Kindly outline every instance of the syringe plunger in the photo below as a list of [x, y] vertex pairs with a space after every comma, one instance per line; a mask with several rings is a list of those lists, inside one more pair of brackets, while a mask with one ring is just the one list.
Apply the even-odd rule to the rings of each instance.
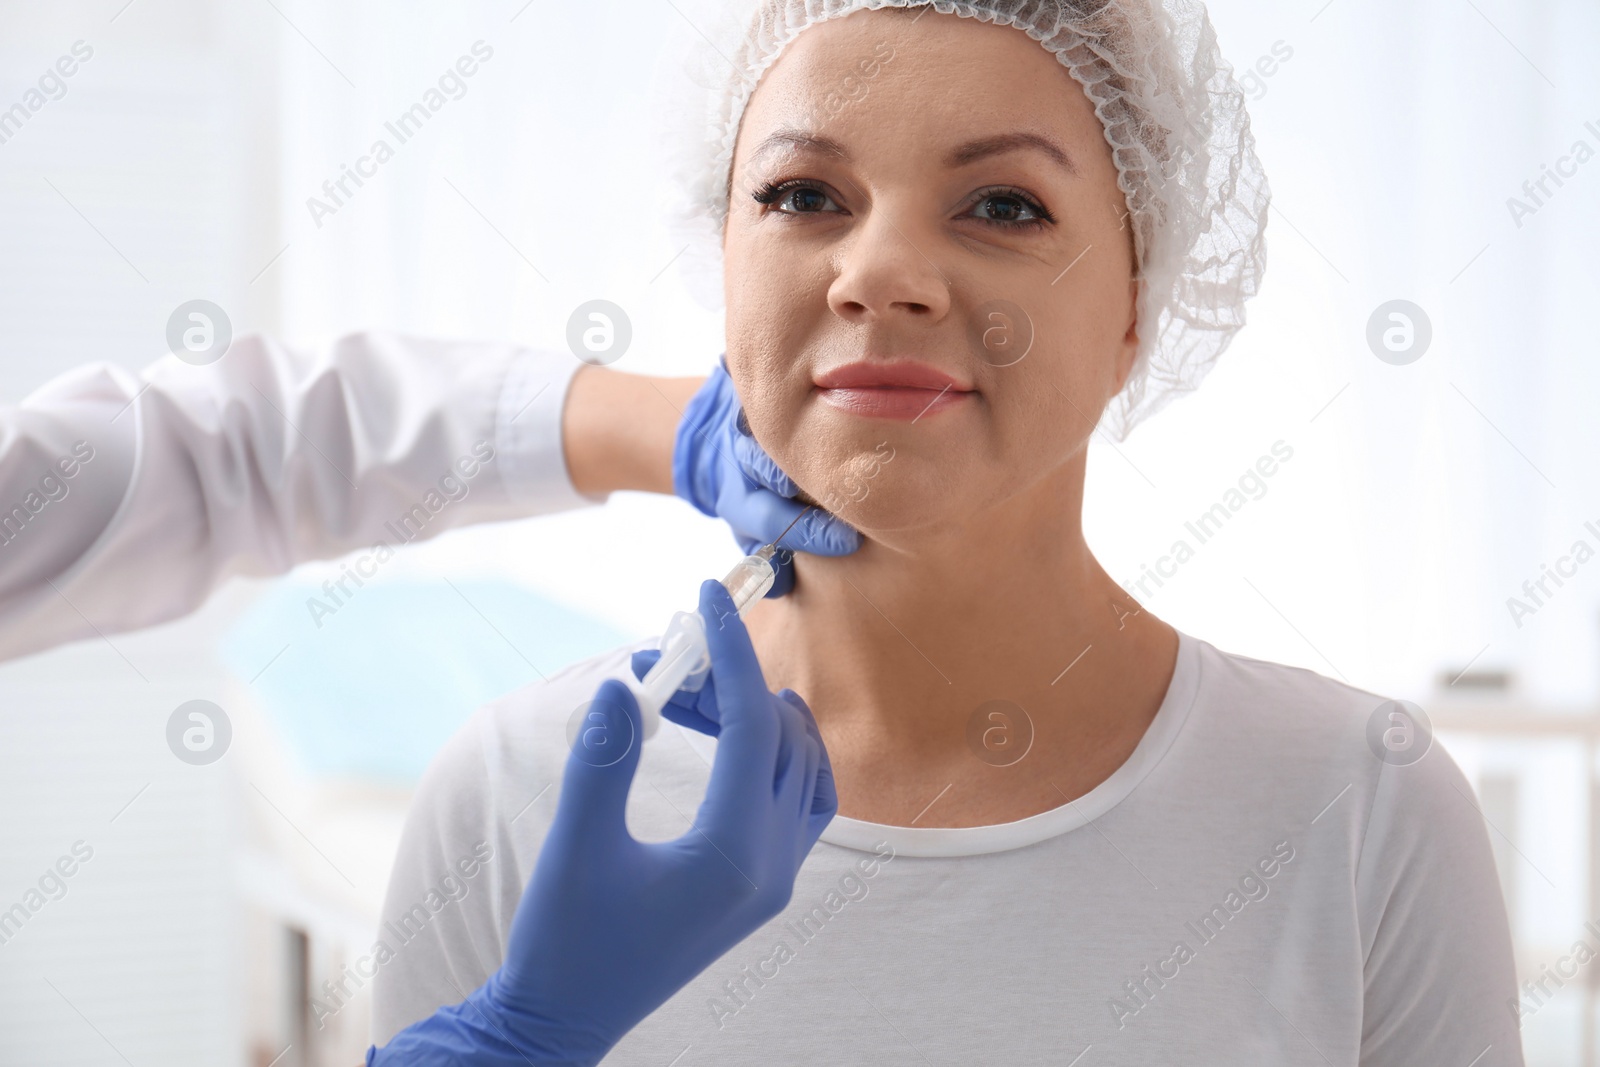
[[[677, 612], [659, 642], [661, 656], [641, 680], [633, 686], [640, 708], [646, 740], [659, 728], [660, 709], [680, 690], [697, 692], [703, 687], [710, 665], [704, 619], [696, 612]], [[737, 564], [721, 582], [728, 591], [741, 618], [769, 591], [775, 579], [775, 570], [770, 563], [775, 547], [767, 544]]]

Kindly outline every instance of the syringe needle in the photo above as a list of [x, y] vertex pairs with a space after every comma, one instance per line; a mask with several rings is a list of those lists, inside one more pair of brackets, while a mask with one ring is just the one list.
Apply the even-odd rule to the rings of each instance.
[[769, 546], [775, 549], [777, 545], [782, 539], [809, 511], [814, 510], [817, 505], [812, 504], [803, 509], [799, 514]]

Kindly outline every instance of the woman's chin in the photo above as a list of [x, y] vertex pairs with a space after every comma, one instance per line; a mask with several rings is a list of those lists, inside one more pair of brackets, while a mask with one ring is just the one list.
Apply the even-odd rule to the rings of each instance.
[[957, 491], [961, 482], [945, 470], [920, 470], [903, 454], [892, 460], [857, 458], [843, 465], [843, 473], [805, 481], [805, 496], [869, 537], [946, 523], [958, 519], [967, 494]]

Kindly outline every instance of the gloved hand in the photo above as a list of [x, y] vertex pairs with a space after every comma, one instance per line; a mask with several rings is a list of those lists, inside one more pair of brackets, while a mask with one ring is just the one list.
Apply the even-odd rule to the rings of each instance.
[[793, 691], [769, 692], [744, 625], [721, 583], [710, 579], [701, 587], [700, 602], [719, 699], [710, 705], [720, 737], [707, 791], [691, 829], [673, 842], [640, 844], [626, 830], [623, 809], [640, 755], [641, 719], [634, 697], [620, 681], [608, 680], [599, 687], [586, 727], [568, 757], [556, 814], [513, 922], [504, 964], [466, 1000], [402, 1031], [383, 1049], [368, 1050], [368, 1067], [596, 1065], [627, 1032], [701, 971], [787, 906], [800, 865], [838, 808], [830, 764], [813, 716]]
[[[722, 360], [685, 409], [677, 431], [673, 461], [674, 492], [705, 514], [726, 520], [746, 555], [777, 538], [806, 508], [794, 499], [800, 491], [743, 426], [740, 403]], [[780, 547], [828, 556], [849, 555], [860, 546], [859, 532], [821, 508], [814, 510], [785, 537]], [[795, 584], [791, 554], [782, 552], [774, 555], [775, 580], [767, 597], [785, 596]]]
[[[662, 718], [716, 738], [720, 732], [720, 712], [717, 702], [714, 672], [707, 675], [702, 687], [696, 693], [679, 689], [659, 711]], [[660, 658], [661, 649], [644, 649], [632, 653], [630, 666], [636, 678], [642, 680]]]

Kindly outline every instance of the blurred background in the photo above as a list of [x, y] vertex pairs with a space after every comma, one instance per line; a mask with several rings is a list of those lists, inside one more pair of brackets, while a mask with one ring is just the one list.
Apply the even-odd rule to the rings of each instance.
[[[1423, 707], [1477, 791], [1499, 859], [1523, 976], [1554, 992], [1522, 1025], [1530, 1065], [1600, 1063], [1600, 964], [1563, 962], [1579, 939], [1600, 948], [1597, 764], [1600, 684], [1600, 506], [1594, 301], [1600, 206], [1600, 8], [1577, 0], [1212, 0], [1217, 33], [1251, 96], [1254, 127], [1274, 192], [1268, 279], [1243, 332], [1202, 388], [1119, 442], [1093, 443], [1085, 523], [1100, 558], [1155, 614], [1224, 650], [1305, 667]], [[217, 302], [235, 327], [313, 346], [362, 327], [563, 347], [568, 314], [587, 299], [614, 300], [632, 317], [634, 341], [618, 370], [702, 374], [721, 352], [721, 316], [693, 299], [660, 213], [653, 79], [687, 16], [668, 0], [600, 4], [137, 0], [0, 3], [0, 403], [13, 404], [63, 369], [98, 359], [136, 369], [164, 355], [168, 315], [193, 298]], [[739, 554], [725, 530], [678, 501], [618, 493], [602, 508], [457, 532], [405, 548], [361, 598], [316, 629], [302, 606], [338, 562], [226, 587], [195, 618], [0, 665], [0, 910], [20, 900], [63, 855], [81, 859], [65, 890], [0, 944], [0, 1064], [194, 1063], [286, 1067], [358, 1063], [366, 1046], [367, 988], [344, 968], [367, 950], [409, 792], [433, 752], [480, 702], [658, 627]], [[493, 57], [335, 213], [307, 206], [478, 41]], [[175, 761], [163, 733], [175, 707], [199, 698], [224, 708], [234, 731], [226, 757], [205, 767]], [[1224, 526], [1158, 583], [1146, 577], [1194, 520], [1238, 488], [1247, 495]], [[79, 63], [35, 109], [26, 96], [63, 55]], [[1240, 481], [1276, 444], [1293, 452], [1270, 479]], [[1561, 571], [1535, 606], [1522, 586]]]

